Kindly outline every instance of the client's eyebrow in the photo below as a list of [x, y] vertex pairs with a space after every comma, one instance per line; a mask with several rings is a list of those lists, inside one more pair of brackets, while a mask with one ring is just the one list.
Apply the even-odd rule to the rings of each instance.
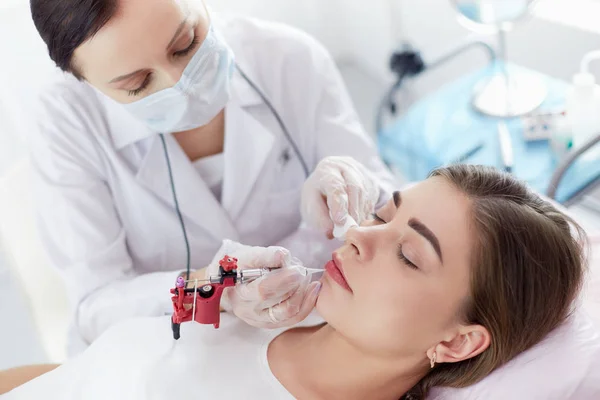
[[440, 246], [439, 241], [435, 234], [420, 221], [415, 218], [411, 218], [408, 223], [409, 226], [431, 243], [439, 258], [443, 264], [443, 260]]

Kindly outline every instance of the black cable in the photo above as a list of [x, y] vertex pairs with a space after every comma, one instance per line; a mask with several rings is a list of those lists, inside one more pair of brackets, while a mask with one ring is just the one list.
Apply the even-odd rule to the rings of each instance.
[[170, 160], [168, 153], [167, 148], [166, 142], [163, 134], [159, 134], [161, 139], [163, 147], [168, 170], [173, 198], [177, 215], [179, 219], [182, 231], [184, 238], [186, 249], [187, 260], [186, 265], [186, 281], [189, 280], [190, 274], [190, 260], [191, 256], [189, 243], [185, 226], [178, 202]]
[[[279, 115], [271, 103], [261, 91], [236, 64], [236, 67], [241, 75], [262, 99], [272, 112], [284, 134], [295, 152], [307, 178], [309, 177], [310, 173], [309, 169], [296, 144]], [[186, 264], [186, 280], [189, 280], [191, 258], [189, 242], [186, 229], [177, 198], [173, 175], [169, 156], [168, 154], [166, 142], [163, 134], [160, 134], [168, 170], [175, 208], [179, 219], [185, 243], [187, 259]]]
[[405, 76], [403, 73], [392, 86], [388, 90], [383, 97], [380, 104], [377, 109], [376, 114], [376, 125], [375, 127], [377, 135], [381, 134], [384, 128], [383, 120], [387, 107], [389, 110], [394, 116], [396, 113], [397, 104], [396, 106], [395, 96], [401, 87]]
[[287, 129], [280, 116], [275, 109], [271, 103], [253, 81], [249, 79], [247, 75], [242, 71], [240, 67], [236, 63], [236, 68], [240, 74], [256, 92], [261, 98], [269, 108], [275, 117], [278, 123], [284, 134], [288, 140], [297, 156], [301, 164], [305, 175], [307, 179], [310, 175], [310, 171], [295, 142]]

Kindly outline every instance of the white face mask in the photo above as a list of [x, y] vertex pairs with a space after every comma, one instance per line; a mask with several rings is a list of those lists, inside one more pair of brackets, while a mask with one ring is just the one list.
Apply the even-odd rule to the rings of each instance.
[[124, 106], [131, 114], [145, 122], [152, 129], [159, 133], [170, 133], [193, 129], [208, 123], [222, 110], [230, 99], [231, 79], [235, 66], [233, 53], [221, 37], [211, 26], [205, 39], [184, 70], [181, 79], [173, 87], [162, 90], [140, 100]]

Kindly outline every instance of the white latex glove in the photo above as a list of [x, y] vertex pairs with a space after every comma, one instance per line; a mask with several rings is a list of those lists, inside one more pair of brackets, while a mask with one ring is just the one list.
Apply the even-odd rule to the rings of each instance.
[[314, 308], [321, 285], [320, 281], [311, 283], [311, 277], [297, 260], [293, 259], [289, 251], [282, 247], [270, 247], [246, 246], [230, 240], [225, 240], [206, 271], [210, 275], [217, 275], [219, 268], [218, 262], [225, 254], [238, 259], [237, 265], [239, 269], [270, 268], [281, 268], [247, 284], [239, 284], [232, 288], [226, 288], [222, 296], [221, 305], [225, 310], [232, 312], [238, 317], [250, 325], [262, 328], [275, 328], [291, 326], [304, 320]]
[[309, 226], [323, 231], [329, 238], [336, 237], [343, 237], [349, 228], [359, 224], [375, 211], [374, 208], [379, 198], [380, 192], [379, 185], [371, 172], [359, 162], [350, 157], [335, 157], [331, 156], [323, 159], [305, 183], [302, 190], [301, 211], [303, 219]]

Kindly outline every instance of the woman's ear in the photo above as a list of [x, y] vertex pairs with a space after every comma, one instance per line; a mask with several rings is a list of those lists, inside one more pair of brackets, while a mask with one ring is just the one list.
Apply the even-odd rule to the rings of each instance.
[[475, 357], [480, 354], [488, 348], [491, 340], [491, 336], [488, 330], [484, 327], [480, 325], [472, 325], [462, 327], [457, 335], [449, 341], [441, 342], [427, 353], [431, 360], [435, 351], [436, 355], [436, 363], [449, 363], [458, 362]]

